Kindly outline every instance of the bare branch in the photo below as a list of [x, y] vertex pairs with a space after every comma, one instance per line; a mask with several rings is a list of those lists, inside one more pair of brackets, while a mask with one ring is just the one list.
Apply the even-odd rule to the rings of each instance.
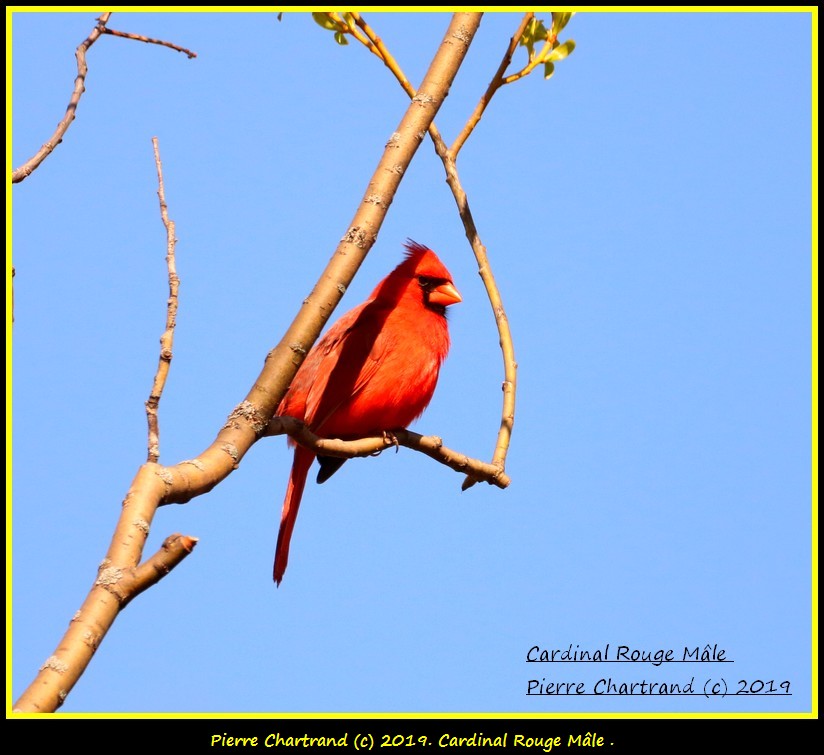
[[180, 534], [173, 534], [165, 539], [160, 549], [147, 560], [134, 569], [126, 572], [118, 583], [107, 586], [108, 590], [117, 596], [122, 609], [139, 594], [160, 581], [164, 577], [192, 552], [198, 542], [198, 538]]
[[168, 214], [158, 140], [155, 136], [152, 141], [158, 180], [158, 194], [161, 218], [167, 232], [167, 252], [166, 256], [169, 285], [169, 296], [167, 303], [166, 329], [160, 339], [160, 356], [150, 396], [145, 403], [148, 427], [148, 449], [147, 462], [157, 462], [159, 458], [159, 428], [158, 409], [173, 355], [172, 347], [178, 304], [178, 294], [180, 281], [176, 271], [175, 254], [176, 239], [174, 222], [170, 220]]
[[[94, 652], [122, 609], [121, 599], [109, 588], [123, 579], [123, 573], [137, 568], [157, 507], [163, 503], [185, 501], [207, 492], [229, 475], [266, 428], [305, 354], [311, 347], [354, 276], [376, 236], [402, 178], [421, 141], [421, 134], [426, 131], [444, 100], [479, 26], [481, 13], [455, 13], [420, 88], [421, 96], [411, 103], [382, 156], [347, 233], [281, 342], [269, 354], [263, 369], [247, 397], [230, 416], [213, 443], [196, 458], [168, 468], [151, 462], [140, 466], [127, 495], [105, 559], [98, 576], [80, 610], [54, 652], [16, 704], [16, 710], [23, 712], [56, 711], [86, 668]], [[138, 568], [138, 585], [146, 581], [143, 570]]]
[[[421, 134], [425, 133], [442, 103], [479, 25], [481, 14], [455, 13], [417, 96], [389, 141], [365, 192], [360, 207], [316, 285], [282, 340], [269, 355], [266, 366], [247, 399], [271, 418], [300, 364], [343, 295], [372, 245], [406, 169], [420, 143]], [[283, 370], [284, 364], [290, 365], [288, 370]]]
[[[357, 12], [352, 12], [351, 16], [360, 30], [354, 28], [350, 29], [352, 35], [362, 43], [388, 67], [410, 98], [415, 96], [415, 89], [406, 77], [399, 65], [381, 39]], [[430, 131], [435, 128], [434, 123], [430, 127]]]
[[319, 455], [347, 458], [366, 457], [378, 454], [387, 448], [399, 445], [418, 451], [478, 482], [486, 482], [503, 489], [509, 485], [511, 480], [504, 472], [502, 467], [474, 459], [445, 447], [438, 436], [426, 436], [404, 429], [394, 429], [385, 433], [381, 436], [372, 436], [354, 440], [348, 440], [321, 438], [308, 429], [303, 421], [290, 417], [274, 417], [269, 423], [264, 434], [268, 436], [286, 434], [301, 445], [310, 449]]
[[88, 72], [86, 61], [86, 52], [97, 40], [101, 35], [106, 34], [164, 46], [185, 54], [191, 59], [196, 57], [196, 53], [172, 43], [135, 34], [110, 29], [106, 25], [112, 12], [105, 12], [97, 20], [97, 24], [88, 37], [76, 49], [77, 68], [78, 72], [70, 101], [65, 114], [51, 137], [35, 155], [12, 173], [12, 183], [21, 182], [31, 174], [61, 142], [70, 125], [76, 117], [76, 110], [80, 99], [85, 90], [85, 79]]
[[103, 29], [103, 33], [124, 38], [143, 42], [149, 44], [153, 44], [167, 47], [178, 52], [185, 54], [190, 59], [196, 58], [197, 54], [190, 50], [166, 41], [151, 38], [141, 35], [115, 30], [107, 27]]
[[[463, 139], [458, 139], [452, 149], [448, 148], [434, 122], [429, 126], [429, 135], [444, 166], [448, 183], [458, 206], [460, 216], [477, 262], [480, 274], [494, 313], [504, 363], [503, 400], [501, 421], [491, 464], [503, 474], [514, 421], [517, 364], [515, 360], [513, 341], [500, 294], [490, 265], [485, 246], [482, 244], [470, 210], [466, 194], [459, 179], [456, 164], [457, 153], [479, 120], [486, 106], [502, 83], [504, 73], [510, 62], [524, 29], [534, 14], [527, 13], [512, 38], [502, 61], [485, 94], [462, 132]], [[354, 36], [361, 41], [363, 35], [368, 40], [364, 44], [387, 65], [408, 95], [414, 99], [416, 92], [394, 58], [374, 31], [359, 14], [352, 12], [357, 28], [364, 34]], [[475, 479], [469, 474], [462, 484], [463, 491], [475, 484]]]
[[[482, 244], [470, 210], [467, 197], [459, 179], [453, 155], [448, 151], [444, 153], [440, 149], [446, 146], [442, 143], [435, 147], [442, 159], [447, 176], [447, 182], [452, 190], [465, 231], [477, 261], [479, 274], [484, 284], [493, 312], [498, 332], [504, 367], [504, 380], [502, 384], [503, 397], [501, 419], [491, 464], [503, 471], [511, 437], [514, 421], [517, 373], [517, 367], [512, 336], [502, 299], [487, 256], [486, 247]], [[474, 485], [475, 481], [469, 474], [462, 484], [462, 491]]]
[[76, 110], [81, 97], [85, 90], [85, 80], [88, 70], [85, 56], [86, 52], [104, 32], [106, 24], [111, 16], [111, 12], [105, 12], [97, 20], [97, 24], [90, 34], [76, 49], [77, 73], [72, 94], [65, 115], [58, 124], [54, 133], [35, 155], [12, 173], [12, 183], [21, 182], [36, 170], [61, 141], [76, 116]]
[[54, 653], [44, 664], [35, 678], [16, 703], [14, 710], [24, 712], [52, 712], [60, 706], [91, 660], [97, 648], [125, 604], [129, 591], [120, 586], [137, 568], [158, 504], [165, 490], [163, 469], [155, 464], [145, 464], [140, 469], [123, 503], [120, 516], [108, 551], [98, 570], [97, 578], [79, 610], [72, 619], [67, 630]]
[[526, 12], [519, 26], [510, 41], [509, 45], [497, 70], [481, 99], [459, 135], [450, 147], [450, 151], [455, 159], [466, 141], [479, 122], [485, 110], [495, 93], [504, 83], [504, 76], [525, 29], [535, 14], [531, 12]]

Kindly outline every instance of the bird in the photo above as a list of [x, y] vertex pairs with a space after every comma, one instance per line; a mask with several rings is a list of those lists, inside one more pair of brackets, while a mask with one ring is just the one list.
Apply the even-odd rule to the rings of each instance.
[[[449, 272], [433, 250], [410, 239], [405, 243], [406, 257], [379, 283], [366, 301], [340, 317], [309, 352], [278, 407], [275, 415], [299, 418], [314, 433], [323, 438], [354, 439], [405, 428], [422, 414], [434, 394], [441, 366], [449, 351], [450, 341], [446, 316], [446, 308], [463, 300]], [[289, 439], [289, 444], [295, 446], [294, 457], [283, 505], [273, 568], [273, 580], [280, 587], [288, 561], [290, 543], [308, 473], [317, 454]], [[344, 458], [319, 456], [318, 483], [323, 483], [344, 464]]]

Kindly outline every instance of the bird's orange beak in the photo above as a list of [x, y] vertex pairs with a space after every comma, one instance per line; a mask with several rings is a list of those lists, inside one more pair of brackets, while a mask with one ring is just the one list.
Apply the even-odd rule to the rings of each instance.
[[462, 297], [451, 282], [445, 282], [429, 290], [428, 295], [429, 302], [435, 304], [443, 306], [448, 306], [452, 304], [462, 302]]

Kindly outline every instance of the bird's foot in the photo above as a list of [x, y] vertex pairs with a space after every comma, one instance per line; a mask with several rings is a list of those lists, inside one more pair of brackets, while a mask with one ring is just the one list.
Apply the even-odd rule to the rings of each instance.
[[398, 439], [394, 433], [394, 432], [387, 430], [383, 431], [383, 439], [385, 446], [394, 446], [397, 452], [400, 446]]

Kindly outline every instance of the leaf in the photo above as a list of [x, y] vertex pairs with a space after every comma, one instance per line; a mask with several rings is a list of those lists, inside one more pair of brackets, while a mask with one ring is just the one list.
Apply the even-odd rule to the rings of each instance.
[[549, 54], [546, 58], [546, 62], [555, 61], [559, 61], [565, 59], [568, 55], [572, 53], [576, 46], [574, 40], [570, 39], [559, 45], [553, 50]]
[[348, 41], [345, 36], [343, 32], [339, 31], [335, 31], [335, 41], [340, 45], [348, 45]]
[[546, 41], [548, 33], [542, 21], [533, 17], [529, 22], [526, 27], [519, 42], [520, 45], [527, 47], [529, 59], [532, 60], [534, 56], [534, 47], [536, 43]]
[[310, 14], [315, 22], [325, 29], [334, 31], [338, 28], [336, 23], [331, 19], [328, 13], [314, 12]]
[[546, 62], [544, 65], [544, 78], [547, 80], [553, 76], [555, 68], [553, 62]]
[[560, 12], [558, 13], [552, 12], [552, 32], [556, 37], [565, 27], [571, 18], [576, 13], [572, 12]]

